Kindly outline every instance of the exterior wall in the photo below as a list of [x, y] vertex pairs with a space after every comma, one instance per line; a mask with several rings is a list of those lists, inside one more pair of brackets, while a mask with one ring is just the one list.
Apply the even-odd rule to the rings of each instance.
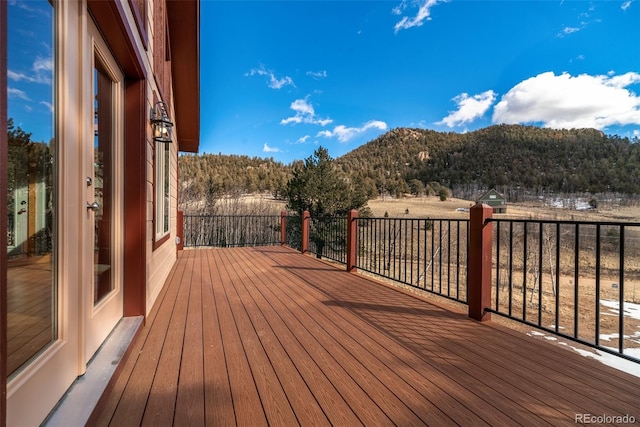
[[147, 209], [146, 246], [147, 259], [146, 314], [149, 313], [166, 280], [177, 257], [175, 239], [176, 234], [177, 190], [177, 144], [171, 144], [171, 161], [170, 198], [171, 202], [170, 215], [169, 238], [157, 247], [155, 242], [154, 197], [154, 191], [155, 171], [153, 163], [155, 156], [153, 146], [149, 143], [147, 147]]
[[[144, 231], [145, 275], [145, 315], [149, 313], [176, 259], [175, 237], [176, 233], [177, 181], [178, 129], [174, 128], [174, 142], [170, 147], [170, 192], [171, 196], [169, 237], [160, 244], [155, 241], [155, 148], [149, 119], [151, 110], [157, 101], [164, 101], [169, 107], [170, 119], [175, 123], [173, 96], [173, 91], [171, 87], [170, 62], [165, 61], [166, 57], [164, 36], [166, 7], [165, 0], [137, 0], [133, 3], [126, 0], [118, 0], [125, 11], [130, 27], [138, 29], [135, 33], [134, 41], [137, 51], [143, 53], [142, 59], [145, 74], [148, 78], [144, 81], [145, 91], [145, 107], [143, 116], [146, 123], [145, 142], [145, 224]], [[129, 5], [136, 5], [142, 10], [134, 11]]]
[[[178, 153], [177, 134], [178, 128], [174, 129], [174, 142], [170, 146], [170, 210], [169, 237], [161, 243], [155, 241], [155, 175], [155, 145], [151, 135], [151, 128], [149, 127], [147, 142], [147, 205], [146, 248], [147, 258], [146, 314], [149, 313], [168, 276], [177, 257], [175, 242], [176, 231], [177, 189], [177, 157]], [[165, 17], [166, 9], [165, 0], [147, 2], [148, 32], [149, 39], [147, 54], [148, 64], [154, 68], [152, 75], [156, 78], [150, 78], [147, 82], [147, 102], [149, 112], [157, 100], [161, 100], [169, 104], [170, 114], [174, 109], [170, 73], [170, 63], [165, 60], [167, 56], [165, 49], [167, 44], [164, 39], [166, 32], [166, 21]], [[175, 123], [175, 117], [171, 120]]]
[[[70, 2], [52, 2], [56, 9], [56, 71], [56, 113], [58, 152], [56, 183], [58, 187], [57, 242], [57, 339], [15, 377], [7, 382], [7, 327], [6, 308], [7, 266], [6, 251], [0, 252], [0, 376], [1, 386], [0, 425], [38, 425], [75, 378], [84, 372], [89, 355], [85, 347], [87, 320], [97, 304], [83, 300], [90, 278], [94, 276], [93, 240], [86, 226], [88, 192], [86, 183], [87, 167], [93, 168], [93, 161], [87, 146], [95, 129], [91, 123], [92, 73], [93, 46], [89, 29], [93, 18], [108, 50], [123, 73], [120, 89], [124, 120], [118, 178], [124, 188], [120, 187], [123, 221], [115, 235], [120, 237], [115, 250], [122, 261], [124, 294], [124, 315], [131, 316], [148, 314], [168, 276], [176, 258], [177, 166], [179, 127], [175, 128], [169, 156], [170, 174], [170, 213], [169, 234], [159, 242], [155, 242], [154, 221], [155, 146], [150, 120], [150, 110], [159, 99], [167, 104], [171, 121], [177, 124], [174, 106], [172, 69], [165, 48], [170, 44], [163, 40], [160, 59], [156, 56], [154, 30], [159, 27], [161, 35], [168, 33], [166, 19], [158, 26], [154, 9], [167, 11], [166, 0], [81, 0]], [[0, 2], [0, 89], [0, 132], [6, 137], [7, 93], [6, 68], [7, 2]], [[6, 174], [6, 143], [0, 136], [0, 198], [7, 200]], [[188, 0], [171, 5], [177, 8], [199, 11], [196, 1]], [[0, 228], [6, 227], [7, 205], [0, 203]], [[6, 232], [0, 231], [0, 246], [6, 246]], [[186, 20], [196, 34], [200, 23]], [[189, 102], [197, 103], [196, 97], [187, 95]], [[197, 148], [197, 139], [191, 146]]]

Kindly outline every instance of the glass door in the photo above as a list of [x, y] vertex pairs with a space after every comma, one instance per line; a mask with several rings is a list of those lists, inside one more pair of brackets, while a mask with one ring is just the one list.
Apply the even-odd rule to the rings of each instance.
[[87, 363], [123, 315], [123, 175], [124, 77], [86, 10], [86, 2], [32, 0], [26, 8], [24, 2], [8, 2], [8, 128], [8, 169], [0, 171], [7, 174], [7, 281], [7, 425], [39, 425], [77, 377], [85, 372]]
[[[53, 61], [55, 55], [53, 7], [47, 0], [32, 3], [28, 11], [10, 2], [8, 9], [10, 28], [8, 42], [8, 69], [12, 71], [10, 80], [11, 88], [8, 105], [8, 195], [7, 249], [8, 265], [7, 302], [8, 316], [7, 345], [8, 375], [14, 376], [57, 339], [56, 316], [57, 281], [55, 263], [56, 255], [55, 222], [57, 215], [55, 172], [56, 157], [54, 100], [55, 80]], [[38, 29], [25, 38], [16, 30], [36, 25]]]
[[[8, 168], [0, 172], [6, 175], [8, 187], [7, 198], [7, 259], [7, 425], [39, 425], [80, 372], [78, 356], [79, 350], [77, 310], [68, 309], [79, 306], [76, 283], [79, 275], [77, 251], [79, 211], [67, 207], [79, 205], [72, 197], [78, 198], [77, 162], [65, 162], [73, 167], [61, 168], [66, 155], [78, 153], [74, 144], [78, 134], [69, 131], [65, 124], [78, 122], [65, 88], [77, 86], [77, 76], [72, 68], [65, 73], [59, 72], [64, 55], [59, 48], [61, 15], [78, 16], [77, 4], [44, 0], [27, 2], [7, 2], [8, 21], [7, 57], [8, 81]], [[67, 79], [75, 79], [75, 86], [69, 84]]]
[[93, 133], [87, 148], [86, 208], [87, 212], [87, 249], [85, 253], [90, 254], [85, 277], [87, 296], [85, 300], [87, 305], [86, 358], [90, 358], [122, 316], [123, 310], [122, 274], [123, 208], [122, 185], [123, 167], [123, 76], [94, 25], [90, 25], [93, 42], [92, 93], [92, 105], [91, 126]]

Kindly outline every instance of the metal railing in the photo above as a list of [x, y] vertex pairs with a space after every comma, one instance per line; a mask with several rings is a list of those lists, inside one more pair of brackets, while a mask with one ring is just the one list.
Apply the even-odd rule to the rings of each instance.
[[322, 217], [320, 218], [310, 218], [309, 231], [309, 251], [319, 257], [327, 258], [341, 263], [346, 264], [347, 234], [347, 217]]
[[534, 326], [544, 331], [636, 361], [640, 359], [640, 263], [640, 223], [629, 223], [491, 219], [493, 231], [492, 306], [488, 311]]
[[245, 216], [233, 215], [184, 215], [184, 247], [199, 247], [203, 246], [212, 247], [262, 246], [269, 245], [279, 245], [281, 241], [281, 217], [276, 215], [249, 215]]
[[302, 218], [298, 215], [286, 215], [286, 222], [285, 226], [286, 230], [285, 235], [285, 244], [290, 247], [297, 250], [301, 250], [302, 246]]
[[467, 280], [469, 220], [439, 219], [357, 218], [358, 242], [356, 267], [362, 270], [464, 303], [467, 301]]

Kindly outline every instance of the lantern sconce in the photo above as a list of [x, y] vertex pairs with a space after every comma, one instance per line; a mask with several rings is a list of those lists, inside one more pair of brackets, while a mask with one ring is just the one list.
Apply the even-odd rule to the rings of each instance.
[[167, 105], [163, 102], [157, 102], [151, 110], [151, 122], [153, 129], [153, 141], [161, 143], [172, 143], [172, 136], [173, 124], [169, 119], [167, 112]]

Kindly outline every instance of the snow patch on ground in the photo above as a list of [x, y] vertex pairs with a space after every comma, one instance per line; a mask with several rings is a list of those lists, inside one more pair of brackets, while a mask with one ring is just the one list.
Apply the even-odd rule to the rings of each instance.
[[[624, 316], [635, 319], [640, 320], [640, 304], [633, 303], [629, 302], [624, 302]], [[605, 300], [600, 300], [601, 305], [609, 308], [610, 313], [614, 315], [619, 315], [620, 311], [619, 301]]]
[[[579, 348], [570, 343], [565, 342], [552, 335], [545, 334], [539, 331], [532, 331], [526, 334], [529, 336], [540, 337], [550, 341], [557, 341], [558, 344], [567, 346], [583, 356], [592, 358], [599, 361], [604, 364], [628, 373], [635, 376], [640, 377], [640, 348], [624, 348], [624, 355], [637, 359], [637, 363], [598, 349], [589, 349]], [[628, 302], [624, 302], [623, 310], [625, 319], [630, 318], [640, 320], [640, 304]], [[601, 315], [606, 316], [618, 316], [620, 312], [620, 306], [619, 301], [605, 300], [601, 300], [601, 305], [607, 308], [608, 312], [602, 312]], [[629, 341], [640, 344], [640, 330], [634, 332], [630, 335], [624, 335], [625, 344]], [[600, 334], [600, 340], [605, 342], [620, 339], [620, 333]], [[612, 352], [619, 349], [611, 347]]]
[[[628, 373], [635, 376], [640, 377], [640, 363], [627, 360], [622, 358], [597, 349], [587, 350], [582, 349], [571, 346], [573, 350], [586, 357], [590, 357], [599, 361], [604, 364]], [[631, 349], [626, 349], [624, 354], [631, 356], [640, 360], [640, 348], [635, 348]]]
[[546, 205], [554, 208], [563, 209], [572, 209], [580, 211], [594, 209], [590, 202], [585, 199], [581, 198], [549, 198], [544, 201]]

